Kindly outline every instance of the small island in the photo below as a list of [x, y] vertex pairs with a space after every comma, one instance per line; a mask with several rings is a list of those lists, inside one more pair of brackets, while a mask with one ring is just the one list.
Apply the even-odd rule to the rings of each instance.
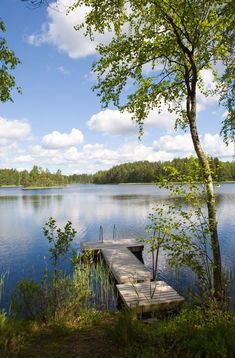
[[0, 169], [0, 186], [4, 188], [11, 188], [20, 187], [24, 190], [50, 189], [60, 189], [64, 188], [67, 183], [67, 178], [62, 174], [60, 170], [58, 170], [54, 173], [52, 173], [47, 169], [43, 169], [35, 165], [30, 171], [25, 170], [21, 171], [14, 169]]

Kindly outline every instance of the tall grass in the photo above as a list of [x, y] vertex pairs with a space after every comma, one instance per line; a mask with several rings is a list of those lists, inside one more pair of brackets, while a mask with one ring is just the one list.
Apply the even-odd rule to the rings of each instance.
[[6, 274], [4, 273], [3, 272], [0, 276], [0, 302], [1, 304], [3, 292], [4, 286], [4, 282]]
[[74, 321], [80, 317], [82, 311], [92, 308], [96, 310], [108, 311], [116, 309], [116, 298], [114, 282], [110, 278], [110, 271], [100, 256], [97, 257], [94, 252], [87, 252], [84, 254], [77, 254], [72, 257], [72, 274], [68, 275], [61, 271], [59, 276], [55, 280], [49, 276], [47, 268], [40, 282], [24, 280], [19, 282], [12, 297], [11, 306], [11, 314], [17, 318], [31, 320], [36, 320], [45, 322], [52, 321]]
[[112, 277], [110, 268], [106, 265], [100, 254], [97, 255], [94, 251], [88, 251], [79, 257], [79, 264], [75, 266], [73, 278], [76, 282], [83, 282], [83, 284], [86, 288], [89, 293], [86, 299], [86, 308], [94, 308], [100, 310], [114, 310], [117, 305], [116, 292], [116, 288], [114, 280]]
[[6, 321], [6, 313], [2, 308], [1, 310], [2, 296], [3, 298], [4, 283], [6, 275], [6, 273], [2, 273], [0, 276], [0, 329], [5, 325]]

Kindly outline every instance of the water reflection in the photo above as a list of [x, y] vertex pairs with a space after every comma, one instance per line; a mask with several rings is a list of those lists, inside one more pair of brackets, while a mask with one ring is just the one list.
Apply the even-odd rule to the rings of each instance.
[[[98, 240], [99, 228], [102, 224], [104, 231], [104, 239], [112, 239], [114, 223], [117, 228], [116, 239], [129, 238], [140, 238], [146, 236], [145, 227], [148, 215], [154, 206], [170, 202], [168, 192], [151, 185], [73, 185], [62, 190], [30, 191], [26, 192], [19, 188], [4, 189], [0, 188], [0, 271], [9, 271], [9, 276], [5, 292], [5, 304], [9, 298], [10, 287], [13, 287], [18, 280], [23, 277], [39, 277], [44, 268], [44, 258], [48, 252], [48, 244], [42, 233], [42, 227], [51, 215], [55, 218], [59, 226], [63, 226], [69, 219], [77, 231], [74, 245], [79, 244], [80, 240]], [[217, 189], [218, 224], [223, 260], [228, 269], [234, 269], [235, 255], [235, 184], [226, 184]], [[160, 272], [163, 277], [176, 282], [172, 272], [167, 265], [163, 253], [160, 258]], [[178, 284], [191, 280], [186, 272], [183, 280], [184, 273], [181, 274]], [[149, 257], [146, 248], [145, 257], [146, 263], [150, 265]]]
[[14, 201], [19, 199], [19, 197], [17, 196], [1, 195], [0, 197], [0, 201], [9, 201], [7, 202], [11, 201]]
[[57, 205], [63, 200], [63, 196], [61, 195], [38, 195], [35, 194], [31, 195], [23, 195], [22, 198], [23, 206], [24, 204], [26, 209], [28, 207], [26, 206], [31, 206], [36, 212], [39, 210], [43, 210], [45, 207], [50, 208], [50, 207], [52, 204], [52, 202], [55, 202], [55, 205]]

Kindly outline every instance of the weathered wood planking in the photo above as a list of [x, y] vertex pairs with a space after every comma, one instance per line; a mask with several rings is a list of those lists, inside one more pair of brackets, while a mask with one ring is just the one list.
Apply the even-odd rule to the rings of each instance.
[[111, 270], [118, 284], [116, 285], [120, 296], [126, 305], [137, 313], [151, 312], [159, 310], [165, 310], [177, 308], [183, 303], [184, 298], [177, 293], [174, 289], [163, 281], [151, 281], [152, 276], [142, 262], [137, 259], [133, 252], [137, 254], [143, 252], [144, 245], [133, 239], [125, 239], [118, 241], [88, 242], [88, 241], [80, 243], [83, 251], [90, 250], [100, 251], [104, 259]]
[[123, 239], [118, 241], [112, 240], [108, 240], [101, 242], [102, 241], [95, 242], [85, 241], [81, 241], [81, 248], [83, 251], [90, 250], [100, 251], [101, 249], [108, 248], [117, 248], [122, 247], [130, 249], [132, 252], [136, 252], [141, 251], [144, 249], [144, 245], [134, 239]]
[[133, 284], [129, 283], [123, 284], [118, 284], [117, 287], [118, 291], [124, 302], [129, 308], [134, 309], [139, 313], [150, 312], [158, 310], [172, 309], [177, 308], [184, 302], [184, 298], [177, 293], [174, 289], [163, 281], [154, 281], [150, 282], [135, 283]]
[[150, 281], [152, 277], [151, 273], [147, 269], [127, 248], [123, 247], [109, 247], [101, 249], [102, 254], [106, 262], [110, 267], [115, 278], [118, 283], [139, 282], [146, 281]]

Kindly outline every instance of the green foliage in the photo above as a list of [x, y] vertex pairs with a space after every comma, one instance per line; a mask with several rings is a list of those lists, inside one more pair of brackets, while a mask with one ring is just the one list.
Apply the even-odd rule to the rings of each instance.
[[159, 318], [153, 323], [147, 325], [140, 321], [133, 320], [130, 312], [121, 312], [114, 316], [92, 310], [82, 311], [78, 321], [72, 321], [41, 324], [37, 322], [24, 322], [10, 319], [5, 322], [4, 326], [0, 328], [0, 356], [4, 358], [14, 357], [23, 358], [32, 357], [36, 358], [47, 357], [69, 357], [73, 358], [80, 357], [133, 357], [137, 358], [156, 357], [165, 358], [174, 357], [179, 358], [183, 357], [188, 358], [194, 357], [223, 358], [234, 357], [235, 353], [235, 316], [234, 312], [223, 312], [213, 304], [205, 308], [196, 307], [192, 309], [184, 309], [179, 315]]
[[[163, 103], [167, 106], [169, 111], [175, 113], [175, 129], [179, 126], [190, 131], [195, 151], [198, 158], [206, 185], [207, 203], [211, 243], [214, 264], [213, 269], [213, 275], [215, 290], [219, 300], [222, 296], [222, 270], [220, 249], [217, 226], [215, 198], [211, 171], [208, 159], [201, 145], [197, 125], [197, 105], [196, 100], [198, 89], [206, 95], [216, 94], [221, 96], [228, 112], [228, 120], [225, 119], [223, 132], [227, 138], [234, 135], [231, 131], [231, 117], [234, 122], [232, 94], [234, 86], [234, 78], [225, 70], [224, 76], [219, 76], [215, 66], [220, 62], [226, 69], [231, 68], [234, 61], [234, 8], [232, 1], [212, 0], [187, 1], [183, 0], [138, 0], [122, 1], [76, 0], [70, 8], [70, 12], [85, 5], [90, 9], [83, 23], [78, 24], [77, 29], [85, 28], [85, 34], [91, 38], [98, 32], [103, 33], [108, 30], [113, 32], [112, 40], [107, 44], [100, 44], [96, 47], [100, 55], [97, 62], [92, 66], [99, 82], [94, 87], [101, 99], [101, 103], [106, 107], [112, 102], [120, 111], [126, 111], [132, 114], [132, 118], [138, 123], [140, 137], [143, 133], [143, 125], [151, 110], [157, 109], [161, 112]], [[217, 87], [213, 90], [207, 91], [203, 78], [203, 70], [211, 69], [217, 82]], [[144, 70], [145, 65], [152, 65], [152, 71], [147, 75]]]
[[81, 254], [77, 254], [75, 251], [72, 260], [72, 264], [74, 269], [73, 274], [78, 282], [84, 282], [84, 285], [87, 285], [90, 293], [90, 295], [87, 295], [86, 302], [85, 304], [87, 308], [94, 308], [100, 310], [105, 311], [113, 310], [117, 306], [116, 297], [116, 288], [114, 280], [111, 276], [111, 268], [106, 265], [101, 255], [96, 253], [92, 250], [87, 250]]
[[[62, 185], [76, 183], [80, 183], [84, 184], [89, 183], [99, 184], [114, 183], [151, 183], [156, 181], [163, 176], [167, 177], [167, 174], [163, 167], [170, 165], [174, 167], [178, 170], [178, 176], [177, 181], [181, 181], [181, 175], [187, 175], [189, 171], [190, 162], [195, 159], [188, 158], [178, 158], [171, 161], [160, 162], [137, 161], [139, 162], [128, 163], [117, 165], [106, 171], [99, 171], [94, 174], [75, 174], [67, 176], [63, 175], [59, 169], [56, 173], [50, 173], [48, 169], [44, 170], [40, 167], [34, 166], [30, 173], [26, 170], [22, 171], [18, 171], [15, 169], [0, 169], [0, 185], [22, 185], [25, 187], [39, 186], [47, 187], [57, 185]], [[214, 181], [235, 181], [235, 162], [223, 162], [216, 158], [210, 158], [210, 164], [213, 175]]]
[[48, 240], [51, 245], [49, 249], [53, 263], [54, 271], [54, 278], [56, 281], [59, 277], [60, 272], [58, 270], [59, 261], [62, 257], [68, 253], [71, 248], [71, 244], [76, 234], [76, 230], [72, 228], [72, 223], [69, 221], [66, 223], [63, 230], [57, 227], [56, 220], [50, 217], [48, 221], [43, 228], [44, 235]]
[[13, 295], [11, 303], [11, 316], [19, 319], [30, 320], [35, 320], [39, 322], [46, 322], [75, 321], [79, 317], [81, 312], [86, 307], [85, 303], [90, 293], [88, 282], [84, 280], [78, 280], [79, 276], [75, 275], [72, 278], [68, 276], [61, 277], [56, 281], [46, 280], [43, 278], [39, 283], [32, 280], [31, 281], [23, 280], [19, 282]]
[[43, 229], [44, 234], [48, 240], [51, 246], [49, 249], [53, 266], [53, 274], [50, 278], [46, 267], [43, 277], [40, 282], [24, 280], [20, 281], [18, 284], [12, 299], [11, 308], [12, 314], [25, 319], [34, 319], [44, 321], [52, 319], [59, 319], [72, 312], [74, 314], [78, 312], [81, 306], [81, 301], [85, 299], [88, 289], [84, 286], [84, 282], [78, 282], [75, 276], [73, 277], [67, 276], [64, 270], [60, 269], [59, 265], [61, 258], [68, 254], [71, 249], [71, 244], [76, 232], [72, 227], [72, 222], [67, 222], [62, 230], [56, 226], [56, 222], [53, 218], [49, 218]]
[[77, 183], [86, 184], [93, 183], [93, 176], [92, 174], [88, 175], [90, 174], [74, 174], [67, 176], [67, 179], [69, 184], [72, 183]]
[[116, 321], [115, 325], [111, 327], [107, 330], [107, 334], [110, 339], [114, 342], [120, 342], [121, 350], [123, 349], [128, 351], [128, 347], [135, 345], [135, 342], [140, 342], [140, 345], [143, 338], [142, 337], [142, 325], [140, 322], [133, 320], [132, 312], [129, 309], [125, 308], [125, 309], [119, 312], [117, 321]]
[[[0, 275], [0, 303], [1, 305], [2, 298], [4, 287], [4, 282], [6, 274], [5, 273]], [[5, 311], [0, 309], [0, 329], [5, 325], [6, 319], [6, 313]]]
[[15, 169], [0, 169], [0, 185], [21, 185], [25, 187], [42, 187], [59, 186], [67, 184], [67, 180], [65, 176], [64, 177], [59, 169], [56, 173], [50, 173], [49, 169], [44, 170], [40, 167], [34, 166], [31, 171], [24, 170], [22, 171], [18, 171]]
[[[93, 310], [85, 310], [80, 312], [79, 320], [75, 321], [68, 317], [68, 321], [59, 321], [46, 323], [42, 323], [37, 321], [23, 321], [8, 319], [3, 327], [0, 327], [0, 358], [47, 358], [70, 357], [70, 358], [85, 357], [89, 354], [93, 357], [97, 356], [96, 353], [108, 350], [107, 343], [102, 339], [104, 334], [101, 328], [105, 324], [106, 320], [110, 320], [110, 315], [107, 313], [103, 313]], [[108, 358], [111, 355], [107, 355], [101, 355]]]
[[119, 356], [140, 358], [151, 357], [191, 357], [233, 357], [235, 353], [235, 343], [233, 337], [235, 333], [235, 317], [234, 313], [225, 313], [213, 305], [205, 309], [198, 307], [191, 309], [184, 309], [178, 316], [159, 319], [151, 325], [146, 325], [140, 322], [132, 320], [130, 314], [121, 313], [118, 317], [117, 323], [108, 331], [108, 337], [114, 342], [119, 341]]
[[170, 250], [172, 231], [176, 230], [179, 224], [173, 217], [172, 218], [170, 207], [168, 211], [167, 211], [162, 208], [158, 208], [153, 212], [149, 214], [148, 218], [151, 223], [146, 226], [146, 230], [149, 236], [142, 241], [147, 244], [152, 257], [152, 268], [153, 280], [157, 280], [158, 259], [159, 257], [160, 249], [165, 250]]
[[[139, 161], [132, 163], [128, 163], [117, 165], [106, 171], [100, 171], [93, 175], [92, 182], [96, 184], [117, 183], [151, 183], [162, 180], [163, 176], [167, 180], [169, 180], [169, 174], [164, 168], [170, 165], [170, 166], [175, 168], [177, 173], [172, 180], [177, 181], [186, 180], [186, 176], [192, 177], [192, 165], [196, 166], [197, 161], [195, 161], [195, 158], [191, 157], [192, 158], [174, 159], [172, 161], [158, 162]], [[235, 163], [229, 162], [223, 162], [216, 158], [209, 158], [214, 180], [218, 181], [235, 180]], [[194, 181], [198, 181], [202, 180], [202, 176], [198, 167], [195, 173]]]
[[38, 320], [45, 321], [47, 316], [46, 293], [44, 290], [42, 285], [32, 280], [31, 281], [25, 280], [21, 280], [18, 284], [14, 293], [12, 297], [11, 306], [12, 315], [16, 315], [19, 318], [34, 320]]
[[[76, 0], [70, 10], [86, 5], [90, 10], [83, 23], [78, 24], [77, 30], [85, 29], [85, 34], [92, 39], [95, 32], [114, 31], [113, 39], [107, 44], [101, 44], [97, 47], [100, 57], [93, 67], [98, 79], [98, 84], [94, 87], [98, 92], [102, 102], [105, 107], [111, 102], [121, 110], [128, 110], [139, 124], [142, 132], [143, 123], [149, 112], [153, 107], [160, 108], [162, 100], [168, 105], [170, 110], [175, 112], [178, 119], [176, 123], [184, 127], [189, 125], [189, 119], [186, 115], [186, 104], [182, 107], [182, 103], [194, 90], [194, 81], [198, 83], [201, 90], [206, 92], [201, 76], [202, 70], [210, 68], [217, 74], [212, 65], [220, 60], [226, 67], [231, 67], [233, 62], [234, 34], [234, 7], [231, 1], [209, 0], [192, 1], [176, 0], [153, 1], [143, 0], [120, 1]], [[228, 87], [234, 85], [233, 78], [228, 71], [223, 78], [216, 76], [218, 83], [216, 93], [225, 94]], [[153, 71], [146, 75], [142, 69], [145, 64], [152, 66]], [[125, 90], [128, 82], [128, 96], [125, 96]], [[229, 114], [231, 108], [228, 106]], [[207, 95], [211, 94], [207, 90]]]
[[13, 51], [9, 49], [8, 45], [4, 37], [2, 37], [2, 34], [6, 32], [6, 30], [4, 22], [0, 19], [0, 85], [0, 102], [12, 101], [12, 98], [11, 93], [14, 88], [20, 93], [21, 91], [19, 87], [16, 87], [15, 77], [11, 73], [16, 67], [20, 62]]
[[[205, 186], [202, 181], [203, 179], [198, 161], [192, 158], [189, 166], [187, 175], [183, 175], [174, 167], [169, 166], [164, 168], [167, 176], [163, 176], [162, 180], [157, 184], [170, 191], [171, 196], [171, 200], [166, 203], [162, 203], [157, 206], [149, 216], [150, 223], [147, 227], [148, 237], [144, 240], [149, 246], [152, 256], [154, 277], [156, 276], [158, 255], [161, 248], [165, 251], [169, 264], [175, 268], [180, 269], [185, 266], [190, 268], [196, 275], [201, 292], [204, 296], [206, 294], [208, 298], [213, 294], [214, 284], [212, 272], [214, 263], [210, 241], [210, 235], [209, 222], [206, 207], [206, 197]], [[180, 183], [176, 183], [179, 181], [180, 176]]]
[[[109, 310], [111, 303], [111, 307], [115, 306], [115, 302], [110, 302], [115, 298], [114, 287], [109, 279], [110, 272], [100, 257], [97, 261], [93, 252], [87, 252], [83, 255], [78, 254], [75, 250], [71, 250], [71, 244], [76, 232], [73, 228], [71, 222], [67, 222], [63, 229], [58, 228], [56, 222], [53, 218], [49, 218], [43, 229], [44, 233], [50, 244], [49, 253], [50, 251], [53, 268], [52, 277], [49, 273], [47, 267], [40, 282], [24, 280], [19, 282], [13, 295], [11, 305], [11, 314], [13, 317], [22, 318], [26, 320], [35, 320], [44, 322], [55, 321], [75, 321], [80, 319], [81, 312], [88, 308], [95, 309]], [[72, 274], [67, 274], [60, 266], [61, 259], [68, 256], [70, 254]]]

